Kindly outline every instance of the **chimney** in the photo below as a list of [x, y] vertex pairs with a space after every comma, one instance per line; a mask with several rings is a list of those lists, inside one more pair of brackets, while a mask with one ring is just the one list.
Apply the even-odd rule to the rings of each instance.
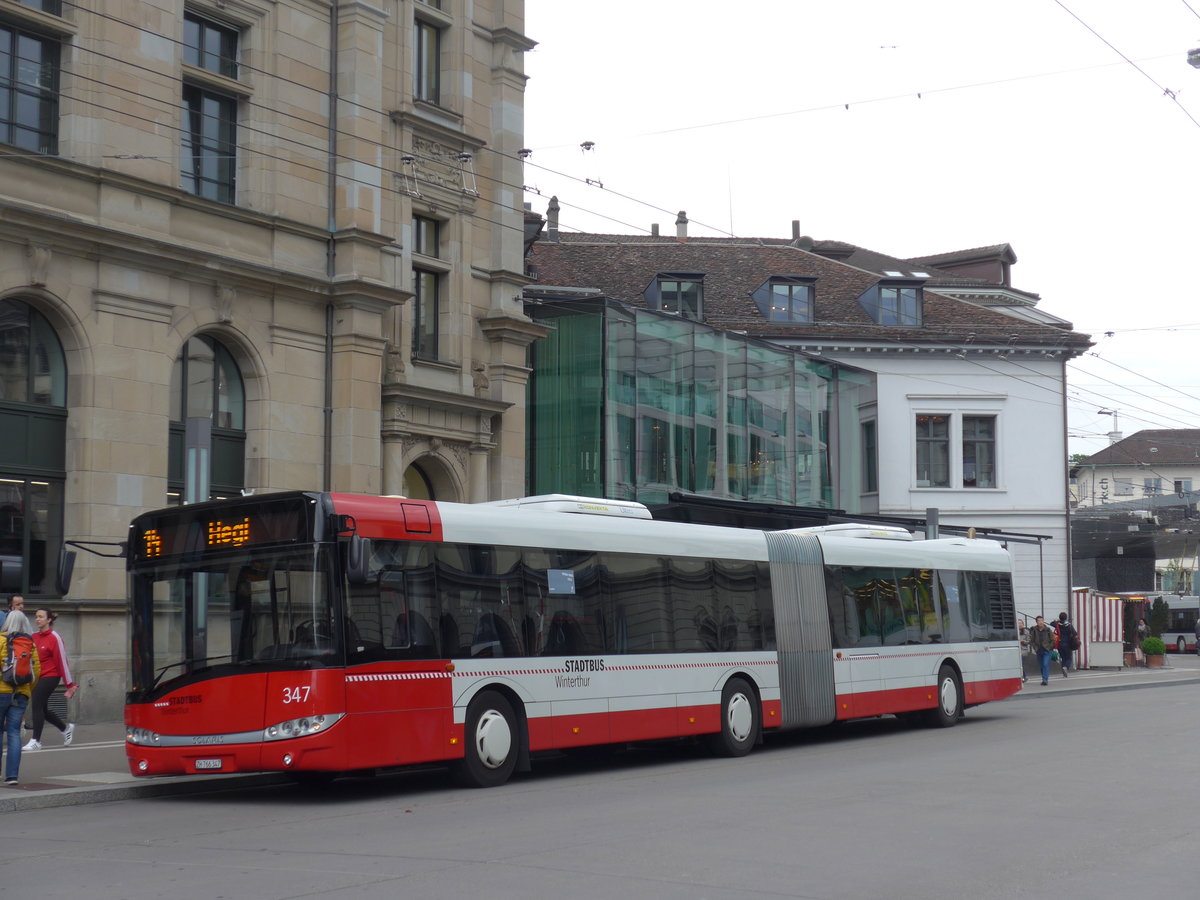
[[686, 211], [681, 210], [678, 215], [676, 222], [677, 238], [681, 240], [686, 240], [687, 236], [687, 230], [688, 220], [686, 215]]
[[547, 211], [547, 240], [556, 242], [559, 241], [559, 212], [560, 208], [556, 194], [550, 200]]
[[658, 237], [660, 233], [659, 230], [659, 223], [652, 223], [651, 228], [651, 236]]
[[813, 237], [801, 234], [800, 225], [800, 220], [792, 220], [792, 239], [789, 245], [805, 251], [811, 251], [815, 244]]

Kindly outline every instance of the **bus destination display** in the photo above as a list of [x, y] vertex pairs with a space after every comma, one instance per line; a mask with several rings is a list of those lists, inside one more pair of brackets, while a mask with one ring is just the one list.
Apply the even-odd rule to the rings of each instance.
[[303, 508], [294, 503], [255, 504], [244, 509], [190, 510], [185, 507], [175, 511], [148, 516], [136, 523], [131, 549], [132, 559], [151, 560], [178, 554], [215, 552], [268, 543], [291, 543], [309, 538], [310, 530]]

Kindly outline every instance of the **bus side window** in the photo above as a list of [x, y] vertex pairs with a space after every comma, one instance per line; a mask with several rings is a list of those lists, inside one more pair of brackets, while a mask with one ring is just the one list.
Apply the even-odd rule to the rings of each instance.
[[826, 566], [826, 592], [830, 618], [831, 643], [833, 648], [854, 647], [859, 644], [860, 634], [860, 623], [855, 595], [846, 585], [842, 577], [841, 569], [834, 566]]
[[676, 648], [668, 595], [668, 579], [664, 564], [659, 558], [623, 553], [600, 554], [605, 584], [605, 601], [615, 612], [612, 639], [614, 648], [623, 653], [673, 652]]
[[960, 573], [955, 571], [937, 571], [937, 580], [942, 607], [943, 631], [948, 642], [958, 642], [969, 641], [971, 637], [967, 611], [964, 605], [964, 598], [960, 589]]
[[880, 569], [875, 584], [880, 612], [884, 645], [898, 645], [908, 643], [908, 631], [905, 616], [895, 579], [895, 571], [888, 569]]

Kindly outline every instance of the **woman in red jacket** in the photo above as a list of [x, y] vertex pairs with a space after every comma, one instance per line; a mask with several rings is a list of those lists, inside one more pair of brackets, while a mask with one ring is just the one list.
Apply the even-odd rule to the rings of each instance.
[[73, 739], [74, 723], [64, 723], [59, 716], [48, 708], [49, 698], [60, 683], [65, 681], [66, 687], [65, 696], [69, 700], [78, 688], [71, 676], [65, 646], [60, 636], [51, 628], [57, 617], [50, 609], [38, 608], [35, 615], [35, 625], [37, 629], [33, 636], [41, 664], [41, 676], [35, 685], [29, 707], [32, 723], [33, 737], [23, 746], [22, 751], [34, 751], [42, 748], [41, 737], [46, 720], [63, 732], [64, 745], [70, 745]]

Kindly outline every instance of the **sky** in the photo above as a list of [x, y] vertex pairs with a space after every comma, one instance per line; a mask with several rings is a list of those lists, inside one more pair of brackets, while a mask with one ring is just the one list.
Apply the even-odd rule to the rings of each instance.
[[1106, 447], [1115, 420], [1125, 437], [1146, 428], [1200, 428], [1200, 372], [1195, 345], [1200, 334], [1200, 70], [1187, 64], [1187, 51], [1200, 47], [1200, 0], [757, 0], [739, 5], [707, 0], [526, 0], [526, 34], [539, 45], [526, 55], [526, 202], [543, 215], [551, 195], [559, 196], [563, 231], [648, 234], [652, 222], [674, 235], [676, 212], [686, 210], [692, 236], [792, 237], [792, 221], [817, 240], [842, 240], [902, 258], [1008, 243], [1016, 253], [1012, 286], [1041, 296], [1039, 308], [1067, 320], [1096, 344], [1068, 365], [1068, 452], [1090, 454]]

